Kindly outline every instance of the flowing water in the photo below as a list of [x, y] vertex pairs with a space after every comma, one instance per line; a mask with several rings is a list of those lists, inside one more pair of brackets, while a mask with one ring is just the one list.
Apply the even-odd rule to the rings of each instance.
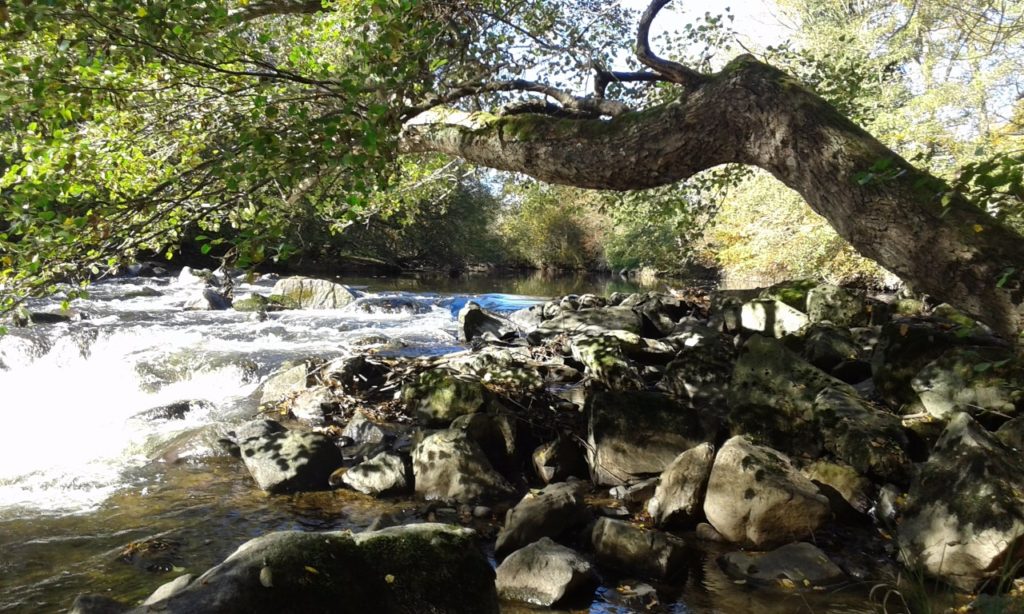
[[[405, 513], [416, 508], [414, 501], [383, 502], [343, 491], [270, 497], [256, 489], [243, 466], [220, 450], [215, 441], [233, 425], [253, 416], [259, 383], [286, 361], [338, 355], [353, 348], [370, 347], [383, 354], [416, 356], [461, 350], [454, 313], [470, 298], [491, 309], [509, 311], [561, 294], [637, 289], [624, 282], [586, 279], [495, 278], [441, 279], [345, 279], [366, 296], [342, 311], [278, 311], [262, 322], [238, 312], [183, 312], [180, 307], [197, 288], [170, 278], [138, 278], [96, 283], [87, 298], [72, 305], [89, 319], [14, 330], [0, 342], [0, 612], [56, 612], [68, 608], [78, 592], [100, 593], [132, 603], [182, 572], [199, 573], [218, 562], [247, 539], [276, 529], [364, 529], [380, 512]], [[729, 582], [717, 569], [712, 552], [698, 557], [686, 582], [665, 590], [677, 600], [660, 611], [792, 611], [837, 612], [864, 611], [865, 590], [826, 595], [766, 597]], [[591, 612], [627, 612], [631, 609], [613, 605], [616, 590], [604, 587]], [[187, 400], [193, 408], [178, 420], [151, 409]], [[405, 310], [381, 309], [375, 298], [399, 296], [407, 302]], [[236, 295], [254, 291], [268, 294], [273, 281], [238, 285]], [[29, 306], [35, 310], [58, 310], [60, 297]]]

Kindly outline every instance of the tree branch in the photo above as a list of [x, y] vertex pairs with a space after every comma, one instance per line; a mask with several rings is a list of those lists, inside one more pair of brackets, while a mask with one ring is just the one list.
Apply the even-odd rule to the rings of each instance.
[[638, 59], [641, 63], [663, 76], [667, 80], [682, 85], [688, 89], [696, 86], [706, 81], [707, 77], [696, 71], [679, 63], [663, 59], [656, 55], [652, 50], [649, 43], [649, 32], [652, 22], [663, 7], [672, 0], [653, 0], [643, 14], [638, 27], [635, 52]]

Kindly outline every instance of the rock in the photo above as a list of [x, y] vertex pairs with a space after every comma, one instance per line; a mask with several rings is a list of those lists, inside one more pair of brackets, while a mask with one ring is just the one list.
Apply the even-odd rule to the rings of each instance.
[[581, 334], [598, 335], [611, 330], [623, 330], [640, 335], [642, 326], [641, 317], [629, 307], [607, 307], [568, 312], [560, 312], [542, 323], [542, 325], [530, 333], [531, 343], [535, 343], [542, 339], [560, 334]]
[[936, 323], [919, 319], [904, 319], [893, 321], [883, 326], [879, 335], [879, 340], [872, 357], [873, 377], [879, 395], [895, 406], [917, 402], [918, 398], [911, 383], [915, 376], [929, 363], [938, 358], [948, 349], [955, 346], [1002, 346], [1002, 342], [989, 335], [973, 332], [967, 335], [959, 336], [953, 332], [940, 329]]
[[1024, 452], [1024, 416], [1017, 416], [1000, 426], [995, 435], [1004, 445], [1022, 452]]
[[214, 405], [204, 400], [184, 400], [152, 408], [136, 414], [133, 418], [145, 420], [181, 420], [185, 419], [186, 415], [195, 411], [204, 411], [208, 412], [214, 409]]
[[436, 524], [417, 524], [355, 534], [347, 532], [274, 532], [247, 542], [224, 561], [169, 598], [152, 605], [153, 610], [175, 614], [202, 612], [249, 612], [255, 614], [287, 612], [337, 612], [341, 614], [372, 612], [383, 614], [497, 614], [499, 610], [493, 571], [477, 545], [475, 534], [468, 529]]
[[678, 455], [662, 474], [653, 497], [648, 502], [646, 508], [656, 526], [663, 527], [672, 525], [691, 526], [701, 519], [703, 509], [704, 497], [714, 458], [714, 445], [705, 442]]
[[826, 388], [818, 394], [814, 406], [823, 436], [824, 447], [859, 472], [899, 484], [908, 484], [912, 471], [912, 463], [907, 455], [908, 441], [899, 418], [868, 403], [852, 392], [833, 388]]
[[355, 293], [346, 286], [325, 280], [297, 276], [280, 279], [273, 287], [271, 299], [288, 308], [297, 309], [341, 309], [356, 299]]
[[704, 511], [709, 523], [730, 541], [759, 548], [768, 547], [809, 536], [830, 517], [830, 508], [828, 500], [815, 485], [796, 471], [785, 456], [769, 448], [755, 445], [738, 435], [728, 440], [718, 452], [710, 475], [704, 505]]
[[173, 580], [162, 585], [145, 600], [143, 601], [142, 605], [151, 605], [167, 599], [184, 590], [191, 583], [194, 578], [193, 574], [186, 574], [176, 578]]
[[347, 310], [365, 313], [382, 314], [422, 314], [429, 313], [432, 309], [431, 305], [424, 303], [413, 298], [402, 296], [370, 296], [358, 298], [346, 306]]
[[508, 319], [522, 331], [529, 332], [541, 326], [544, 320], [543, 309], [541, 305], [533, 305], [533, 306], [515, 311], [508, 315]]
[[584, 478], [590, 476], [582, 448], [575, 440], [567, 437], [562, 437], [544, 444], [535, 449], [531, 457], [532, 463], [537, 476], [545, 483], [560, 482], [564, 481], [571, 477]]
[[492, 466], [479, 446], [460, 430], [447, 429], [433, 434], [425, 438], [414, 450], [412, 455], [415, 489], [417, 494], [429, 500], [453, 501], [461, 503], [471, 503], [506, 499], [514, 496], [514, 489]]
[[678, 321], [682, 318], [690, 314], [692, 308], [679, 298], [663, 294], [653, 293], [648, 293], [643, 300], [634, 306], [634, 310], [641, 315], [644, 335], [657, 338], [664, 337], [672, 333]]
[[659, 474], [682, 452], [705, 441], [714, 439], [716, 429], [704, 423], [700, 413], [680, 405], [665, 395], [645, 392], [596, 392], [587, 399], [588, 431], [587, 461], [595, 484], [614, 486], [634, 480]]
[[1019, 453], [1004, 446], [966, 413], [959, 413], [952, 418], [912, 483], [898, 532], [901, 556], [905, 563], [964, 591], [972, 591], [982, 582], [1019, 567], [1024, 551], [1021, 547], [1024, 529], [1024, 464]]
[[810, 589], [823, 587], [841, 582], [847, 579], [846, 574], [817, 547], [805, 542], [799, 542], [786, 545], [770, 552], [761, 554], [741, 552], [728, 553], [717, 560], [724, 572], [733, 579], [746, 581], [754, 585], [786, 589]]
[[623, 355], [620, 342], [612, 336], [593, 336], [573, 339], [572, 350], [573, 357], [585, 366], [588, 375], [611, 390], [617, 391], [628, 390], [639, 390], [644, 387], [644, 383], [636, 369]]
[[255, 437], [239, 438], [238, 442], [243, 462], [261, 489], [274, 493], [317, 490], [327, 490], [331, 473], [343, 464], [342, 454], [330, 439], [320, 434], [294, 431], [266, 432]]
[[350, 439], [354, 445], [365, 444], [379, 444], [385, 441], [388, 433], [384, 428], [367, 418], [364, 412], [356, 410], [342, 432], [342, 437]]
[[628, 506], [638, 506], [647, 502], [655, 493], [658, 483], [658, 478], [654, 477], [631, 483], [613, 487], [609, 490], [609, 494], [615, 499], [623, 502]]
[[646, 530], [624, 521], [602, 517], [597, 520], [590, 533], [590, 542], [594, 553], [599, 563], [630, 573], [636, 573], [659, 579], [668, 579], [684, 571], [685, 543], [680, 539], [669, 534], [654, 530]]
[[105, 596], [95, 595], [79, 595], [74, 601], [68, 614], [120, 614], [124, 612], [128, 612], [131, 608], [127, 605]]
[[457, 313], [461, 340], [467, 341], [487, 335], [490, 335], [497, 339], [506, 339], [515, 337], [518, 331], [515, 325], [507, 319], [480, 307], [477, 303], [470, 301]]
[[183, 310], [190, 311], [224, 310], [229, 309], [232, 305], [231, 300], [226, 296], [218, 292], [212, 288], [203, 288], [203, 289], [187, 299], [183, 306]]
[[818, 323], [810, 325], [805, 334], [802, 355], [806, 361], [827, 373], [844, 361], [857, 360], [861, 355], [861, 349], [854, 339], [848, 328], [841, 328], [829, 323]]
[[330, 389], [322, 386], [302, 390], [292, 398], [288, 406], [289, 411], [296, 419], [314, 425], [322, 425], [325, 421], [326, 416], [336, 412], [340, 406], [339, 401]]
[[810, 289], [807, 294], [807, 308], [806, 312], [811, 322], [819, 322], [828, 321], [838, 326], [849, 327], [862, 325], [868, 323], [870, 314], [867, 308], [864, 292], [828, 284], [822, 284]]
[[279, 402], [296, 393], [306, 389], [308, 382], [308, 365], [304, 362], [299, 364], [284, 367], [269, 377], [262, 387], [260, 405]]
[[551, 484], [538, 492], [528, 494], [507, 513], [504, 525], [498, 534], [495, 547], [495, 555], [499, 560], [508, 554], [543, 537], [557, 538], [571, 528], [579, 525], [587, 519], [587, 509], [584, 503], [583, 494], [586, 490], [585, 483], [575, 481]]
[[823, 444], [815, 411], [815, 402], [820, 391], [829, 387], [855, 394], [852, 388], [809, 364], [788, 350], [779, 341], [754, 334], [745, 344], [735, 365], [729, 396], [730, 407], [729, 424], [732, 434], [749, 436], [756, 441], [795, 455], [819, 456]]
[[355, 394], [367, 391], [384, 384], [387, 379], [389, 372], [388, 367], [362, 354], [339, 357], [324, 366], [323, 372], [328, 380], [339, 383], [343, 391], [349, 394]]
[[402, 400], [407, 410], [429, 425], [446, 427], [458, 416], [474, 413], [482, 409], [485, 402], [485, 389], [479, 380], [467, 377], [460, 377], [442, 369], [435, 369], [421, 373], [414, 381], [406, 384], [402, 390]]
[[525, 394], [539, 391], [544, 388], [546, 372], [548, 365], [534, 359], [527, 348], [514, 347], [486, 346], [479, 349], [450, 355], [446, 357], [444, 363], [447, 368], [457, 373], [470, 376], [490, 385], [519, 391]]
[[872, 504], [872, 495], [874, 488], [871, 481], [864, 477], [853, 468], [847, 465], [823, 460], [818, 460], [803, 468], [800, 472], [815, 484], [824, 495], [829, 498], [831, 508], [837, 513], [845, 507], [859, 514], [868, 514]]
[[716, 342], [703, 345], [682, 348], [678, 353], [678, 357], [667, 365], [664, 375], [657, 385], [658, 390], [663, 390], [678, 398], [689, 400], [696, 406], [721, 410], [725, 408], [735, 360], [735, 350], [721, 342]]
[[543, 607], [550, 607], [558, 603], [588, 596], [598, 584], [597, 576], [589, 562], [573, 550], [544, 537], [510, 554], [496, 569], [496, 586], [499, 597], [506, 600], [522, 602]]
[[589, 293], [579, 297], [579, 309], [587, 309], [600, 308], [608, 306], [608, 302], [604, 297]]
[[183, 286], [205, 286], [212, 278], [212, 272], [207, 269], [197, 269], [195, 270], [188, 266], [184, 266], [180, 271], [177, 280], [177, 284]]
[[252, 293], [247, 296], [237, 299], [232, 302], [232, 307], [235, 311], [244, 312], [267, 312], [280, 311], [287, 308], [276, 300], [280, 297], [268, 297], [256, 293]]
[[493, 467], [505, 475], [513, 475], [519, 467], [516, 446], [516, 422], [514, 416], [504, 411], [492, 411], [487, 413], [478, 413], [461, 416], [452, 422], [450, 428], [464, 431], [470, 439], [476, 442], [484, 452]]
[[807, 315], [780, 301], [761, 299], [757, 299], [743, 304], [740, 310], [740, 322], [742, 327], [748, 330], [769, 335], [778, 338], [798, 332], [806, 326], [809, 322]]
[[341, 477], [341, 481], [351, 488], [368, 495], [377, 496], [397, 494], [408, 490], [410, 485], [407, 475], [406, 465], [401, 456], [388, 452], [382, 452], [374, 457], [348, 469]]
[[807, 296], [811, 289], [819, 285], [818, 281], [811, 279], [804, 279], [802, 280], [793, 280], [780, 282], [762, 290], [759, 294], [759, 298], [766, 299], [777, 300], [799, 311], [807, 313]]
[[911, 381], [911, 386], [918, 396], [926, 412], [936, 419], [946, 420], [954, 414], [963, 411], [973, 415], [988, 414], [1016, 415], [1019, 406], [1024, 406], [1024, 367], [1014, 356], [1012, 352], [994, 348], [976, 347], [957, 347], [949, 350], [936, 359], [928, 363]]

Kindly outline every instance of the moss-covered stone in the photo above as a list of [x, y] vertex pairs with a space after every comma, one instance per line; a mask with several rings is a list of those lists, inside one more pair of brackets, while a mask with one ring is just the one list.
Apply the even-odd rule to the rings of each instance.
[[485, 390], [483, 384], [477, 379], [457, 375], [442, 369], [435, 369], [421, 373], [416, 379], [404, 385], [402, 392], [402, 400], [408, 410], [429, 425], [446, 427], [457, 417], [479, 411], [485, 405]]
[[348, 287], [325, 280], [303, 277], [288, 277], [278, 281], [273, 288], [271, 299], [289, 309], [339, 309], [346, 306], [357, 297]]
[[781, 282], [764, 289], [760, 294], [760, 298], [780, 301], [799, 311], [807, 313], [807, 296], [809, 291], [820, 284], [817, 280], [809, 279], [803, 280], [793, 280]]
[[815, 401], [815, 411], [826, 449], [861, 473], [902, 485], [908, 484], [912, 471], [912, 465], [907, 453], [908, 441], [899, 418], [865, 401], [851, 392], [827, 387], [820, 392]]

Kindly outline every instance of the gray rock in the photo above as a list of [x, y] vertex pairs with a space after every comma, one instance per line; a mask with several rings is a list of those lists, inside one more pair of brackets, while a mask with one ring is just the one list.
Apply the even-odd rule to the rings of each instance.
[[142, 605], [151, 605], [169, 598], [182, 591], [191, 583], [194, 578], [193, 574], [186, 574], [175, 578], [175, 579], [160, 586], [144, 601]]
[[482, 348], [446, 356], [444, 362], [445, 367], [454, 372], [498, 386], [526, 393], [536, 392], [544, 388], [545, 378], [541, 375], [547, 364], [532, 358], [528, 348], [492, 346], [488, 345]]
[[353, 394], [364, 392], [382, 384], [386, 381], [389, 371], [385, 365], [373, 360], [362, 354], [346, 356], [335, 359], [323, 367], [323, 372], [330, 381], [337, 382], [346, 393]]
[[190, 311], [225, 310], [231, 308], [231, 301], [224, 295], [211, 288], [204, 288], [186, 300], [183, 306], [183, 310]]
[[654, 477], [631, 483], [612, 487], [609, 491], [610, 496], [617, 500], [621, 501], [628, 506], [638, 506], [647, 502], [654, 494], [658, 485], [658, 478]]
[[760, 548], [767, 547], [809, 536], [830, 517], [830, 506], [828, 500], [815, 485], [796, 471], [785, 456], [769, 448], [752, 444], [743, 437], [737, 436], [728, 440], [718, 452], [710, 475], [704, 505], [704, 511], [709, 523], [730, 541]]
[[656, 526], [663, 527], [673, 525], [692, 525], [702, 518], [704, 497], [714, 460], [714, 446], [709, 443], [704, 443], [681, 453], [666, 469], [662, 474], [653, 497], [649, 501], [646, 509], [654, 521]]
[[415, 489], [417, 494], [429, 500], [452, 501], [462, 503], [508, 499], [514, 496], [514, 488], [492, 466], [479, 446], [462, 430], [448, 429], [430, 435], [417, 445], [412, 454]]
[[607, 307], [579, 311], [559, 312], [548, 320], [529, 335], [533, 339], [541, 339], [560, 334], [589, 334], [598, 335], [611, 330], [623, 330], [637, 334], [641, 332], [641, 317], [629, 307]]
[[386, 430], [381, 426], [367, 418], [363, 412], [357, 410], [346, 425], [342, 432], [342, 437], [346, 437], [352, 440], [353, 444], [379, 444], [383, 442], [388, 434]]
[[498, 339], [504, 339], [513, 337], [517, 334], [518, 330], [514, 323], [503, 317], [483, 308], [473, 301], [469, 301], [458, 313], [459, 330], [461, 339], [467, 341], [488, 335]]
[[658, 475], [682, 452], [707, 440], [713, 440], [716, 429], [704, 421], [707, 416], [679, 404], [665, 395], [645, 392], [596, 392], [587, 399], [588, 429], [587, 461], [595, 484], [612, 486], [624, 484], [636, 479]]
[[523, 331], [529, 332], [541, 326], [544, 319], [543, 306], [535, 305], [528, 308], [518, 310], [511, 313], [508, 317], [510, 321]]
[[828, 284], [823, 284], [810, 289], [807, 294], [807, 314], [812, 322], [828, 321], [839, 326], [849, 327], [862, 325], [868, 322], [870, 314], [867, 308], [864, 292]]
[[291, 414], [298, 420], [314, 425], [322, 425], [327, 416], [337, 411], [339, 407], [339, 401], [330, 389], [322, 386], [308, 388], [300, 391], [288, 402], [288, 408]]
[[493, 571], [477, 545], [475, 534], [468, 529], [436, 524], [417, 524], [355, 534], [348, 532], [275, 532], [247, 542], [224, 561], [169, 598], [136, 610], [188, 614], [196, 612], [248, 612], [256, 614], [287, 612], [337, 612], [341, 614], [497, 614], [499, 610]]
[[827, 323], [817, 323], [810, 325], [805, 334], [802, 355], [808, 362], [822, 370], [828, 372], [844, 361], [855, 360], [861, 357], [861, 348], [847, 328], [843, 328]]
[[644, 384], [635, 366], [625, 358], [619, 338], [609, 335], [601, 336], [583, 336], [574, 338], [571, 345], [573, 357], [587, 368], [585, 373], [611, 390], [639, 390], [644, 388]]
[[1024, 464], [1019, 453], [1007, 448], [965, 413], [959, 413], [952, 418], [912, 483], [898, 534], [901, 556], [909, 567], [922, 569], [932, 576], [965, 591], [972, 591], [982, 582], [1019, 566], [1024, 552], [1020, 547], [1024, 533]]
[[635, 573], [659, 579], [667, 579], [684, 570], [685, 543], [680, 539], [669, 534], [654, 530], [646, 530], [624, 521], [607, 518], [599, 518], [591, 530], [590, 540], [593, 551], [599, 563], [630, 573]]
[[855, 394], [841, 389], [827, 388], [819, 393], [814, 406], [823, 436], [824, 446], [840, 460], [849, 464], [860, 473], [901, 484], [908, 484], [912, 471], [912, 464], [906, 452], [908, 441], [899, 418], [868, 403]]
[[599, 581], [590, 563], [573, 550], [545, 537], [510, 554], [496, 569], [496, 586], [499, 597], [506, 600], [522, 602], [543, 607], [550, 607], [560, 602], [585, 596], [592, 591]]
[[535, 449], [531, 457], [533, 466], [536, 474], [544, 483], [560, 482], [572, 477], [584, 478], [590, 476], [581, 446], [575, 440], [560, 437], [559, 439], [543, 444]]
[[464, 431], [470, 439], [478, 444], [494, 468], [506, 475], [512, 475], [519, 468], [516, 446], [516, 418], [509, 411], [493, 410], [486, 413], [480, 412], [461, 416], [453, 421], [450, 428]]
[[847, 579], [846, 574], [817, 547], [805, 542], [799, 542], [786, 545], [767, 553], [731, 552], [719, 558], [719, 564], [729, 577], [756, 585], [787, 589], [813, 589], [838, 583]]
[[243, 462], [261, 489], [275, 493], [301, 491], [328, 490], [330, 474], [343, 464], [342, 454], [330, 439], [320, 434], [294, 431], [264, 433], [254, 437], [240, 438], [238, 442]]
[[289, 396], [305, 389], [308, 382], [308, 367], [305, 362], [290, 366], [286, 366], [269, 377], [262, 387], [260, 404], [277, 403]]
[[823, 494], [829, 498], [832, 509], [837, 512], [844, 506], [859, 514], [868, 514], [872, 505], [872, 494], [875, 489], [871, 481], [863, 476], [850, 466], [825, 460], [818, 460], [801, 469], [802, 474], [817, 485]]
[[514, 507], [507, 513], [505, 523], [498, 534], [495, 547], [495, 554], [499, 559], [512, 552], [543, 537], [557, 538], [569, 529], [580, 524], [586, 520], [587, 512], [583, 497], [586, 487], [585, 483], [576, 481], [550, 484], [538, 492], [528, 494]]
[[297, 276], [280, 279], [274, 286], [271, 297], [277, 297], [276, 301], [288, 308], [321, 310], [322, 309], [341, 309], [356, 299], [355, 293], [346, 286], [325, 280]]
[[374, 457], [348, 469], [341, 477], [341, 481], [351, 488], [368, 495], [377, 496], [400, 493], [408, 490], [410, 485], [407, 476], [407, 469], [401, 456], [388, 452], [383, 452]]
[[408, 383], [403, 387], [401, 395], [407, 410], [415, 415], [428, 425], [446, 427], [457, 417], [479, 411], [483, 408], [485, 401], [485, 391], [481, 382], [477, 379], [466, 376], [458, 376], [442, 369], [435, 369], [421, 373], [414, 381]]
[[778, 338], [797, 333], [809, 323], [807, 315], [779, 301], [764, 299], [757, 299], [743, 304], [740, 310], [740, 322], [742, 327], [748, 330], [769, 335]]
[[365, 313], [384, 314], [421, 314], [428, 313], [433, 309], [430, 305], [410, 297], [400, 296], [368, 296], [358, 298], [347, 305], [345, 310]]
[[960, 347], [948, 350], [938, 358], [928, 363], [911, 381], [911, 386], [918, 396], [926, 412], [936, 419], [946, 420], [954, 414], [962, 411], [975, 415], [989, 413], [1016, 416], [1018, 406], [1024, 405], [1024, 368], [1011, 352], [999, 349], [979, 347]]
[[715, 342], [680, 349], [677, 358], [668, 364], [661, 380], [656, 387], [682, 399], [686, 399], [698, 406], [719, 409], [724, 409], [734, 367], [735, 351], [726, 344], [716, 340]]

